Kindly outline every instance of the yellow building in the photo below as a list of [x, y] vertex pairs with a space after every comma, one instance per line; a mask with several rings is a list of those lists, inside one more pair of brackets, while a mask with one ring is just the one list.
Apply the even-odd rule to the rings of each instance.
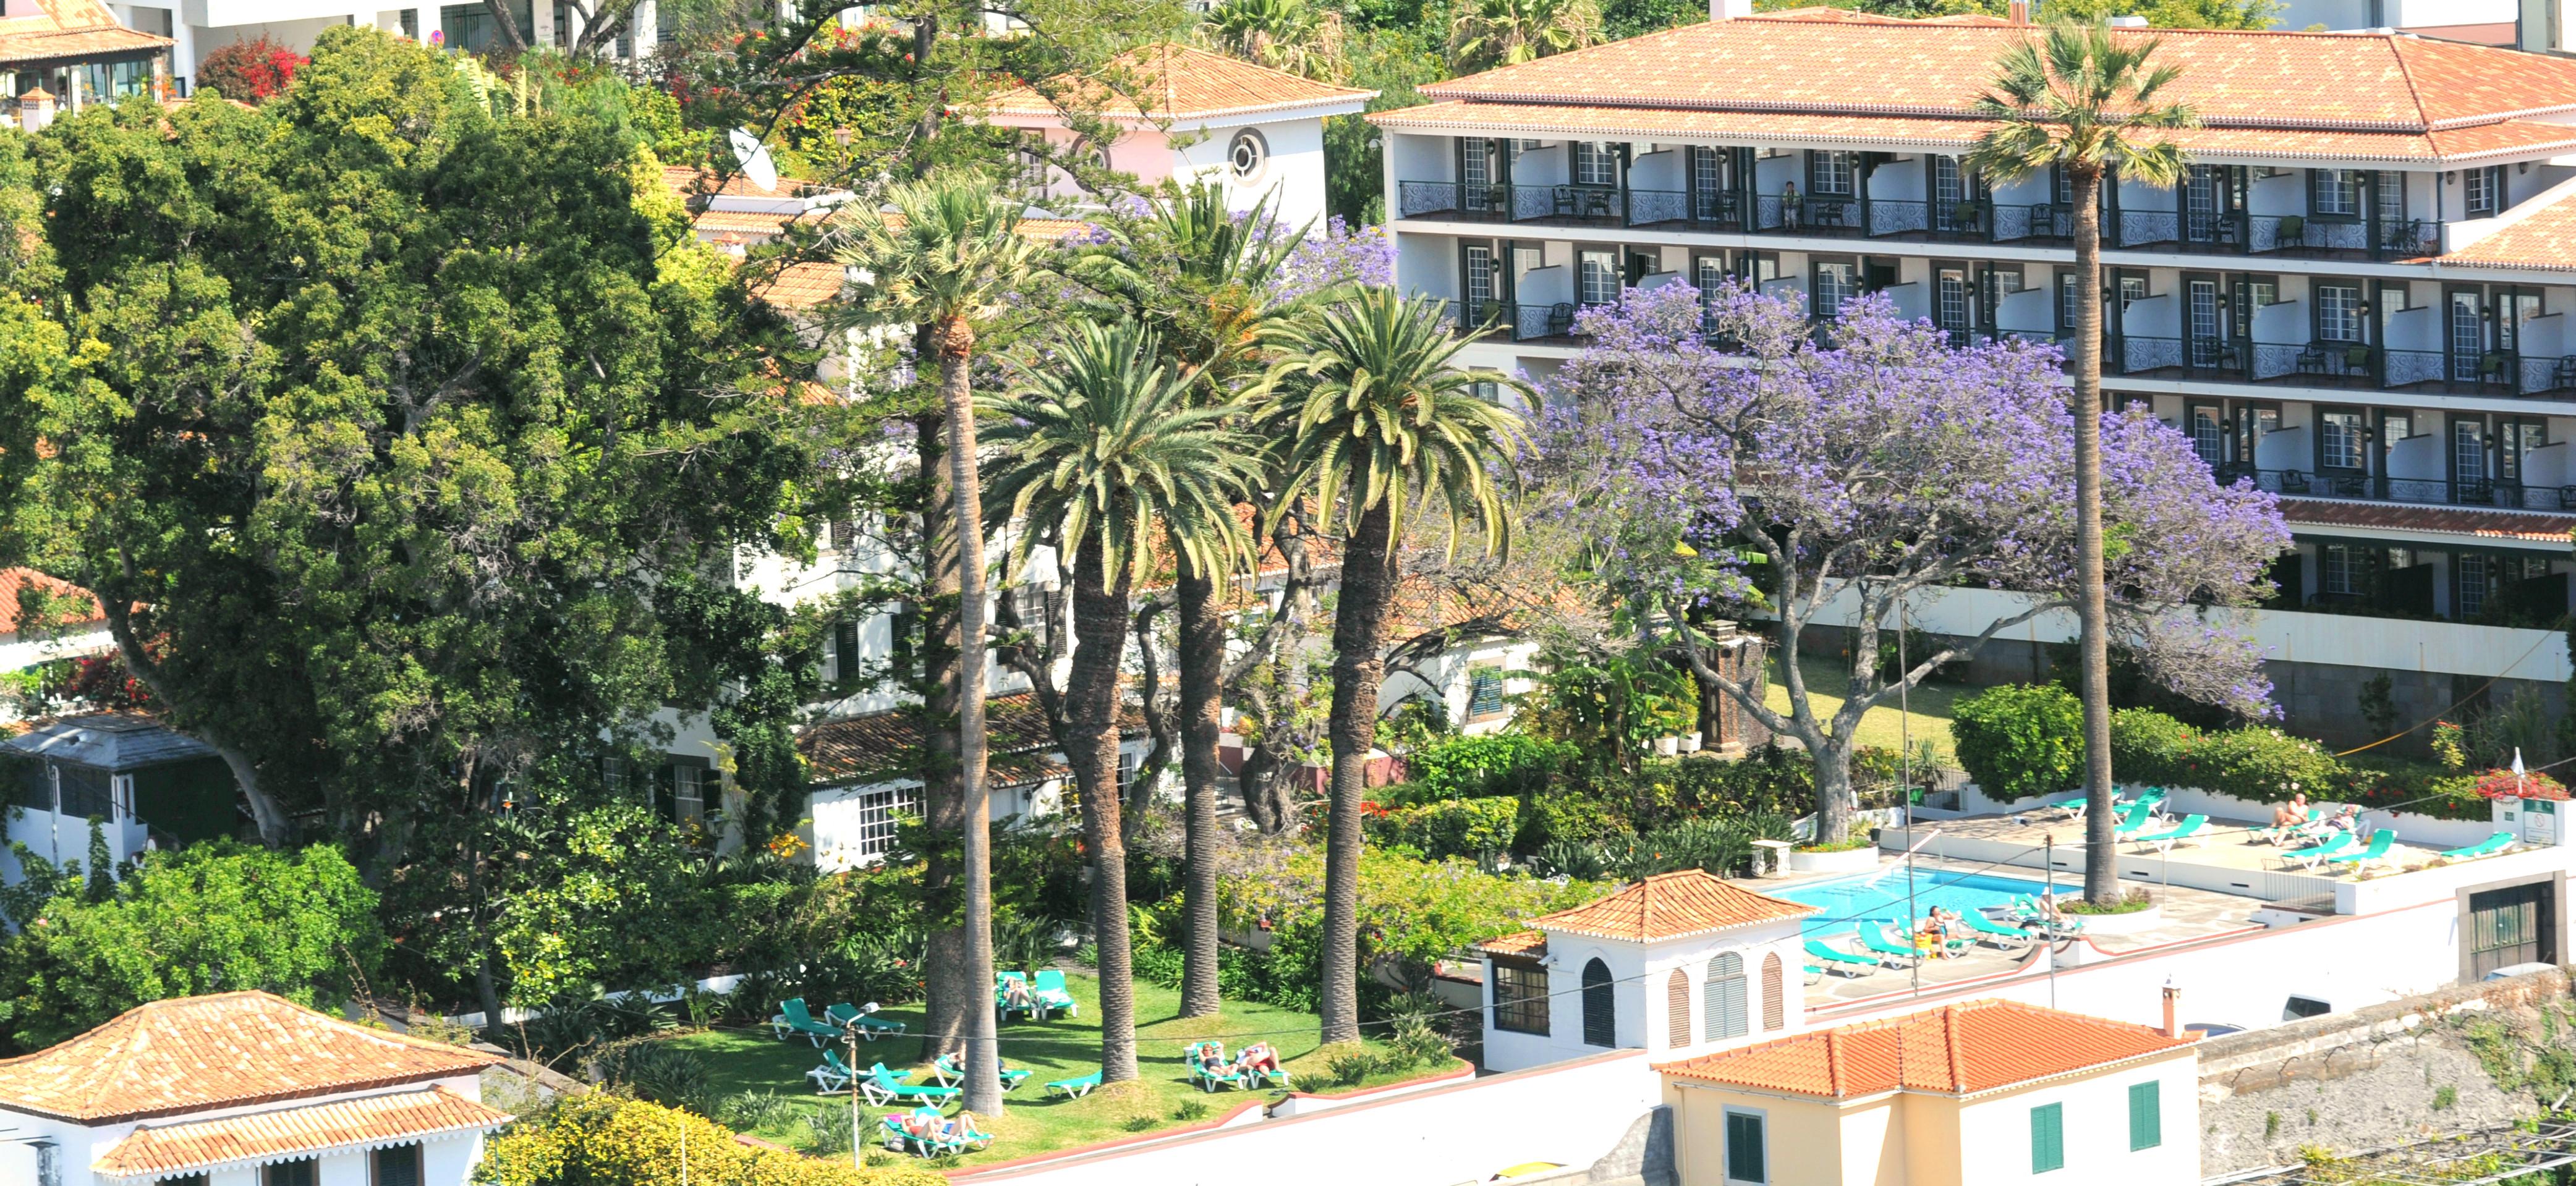
[[1997, 1183], [2187, 1183], [2199, 1180], [2196, 1053], [2192, 1042], [2151, 1028], [1992, 999], [1821, 1030], [1657, 1066], [1675, 1122], [1681, 1186], [1990, 1186]]

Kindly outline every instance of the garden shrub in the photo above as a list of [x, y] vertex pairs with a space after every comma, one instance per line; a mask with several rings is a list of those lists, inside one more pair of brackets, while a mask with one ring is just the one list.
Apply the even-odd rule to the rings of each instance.
[[1563, 793], [1548, 793], [1529, 796], [1520, 801], [1517, 827], [1510, 846], [1515, 854], [1530, 855], [1556, 844], [1588, 845], [1628, 831], [1629, 825], [1615, 806], [1603, 799], [1568, 786]]
[[2196, 737], [2202, 733], [2171, 716], [2157, 711], [2131, 708], [2113, 711], [2111, 737], [2115, 777], [2124, 782], [2154, 785], [2194, 785], [2184, 775], [2188, 753]]
[[710, 1115], [719, 1103], [705, 1058], [696, 1052], [646, 1037], [610, 1043], [588, 1061], [594, 1080], [620, 1089], [640, 1099]]
[[1431, 860], [1463, 857], [1482, 860], [1506, 851], [1516, 835], [1518, 802], [1503, 798], [1446, 799], [1413, 807], [1398, 808], [1370, 821], [1372, 838], [1385, 843], [1409, 846]]
[[1408, 780], [1416, 786], [1419, 801], [1520, 794], [1542, 788], [1577, 756], [1574, 745], [1520, 733], [1449, 736], [1404, 756]]
[[841, 1159], [816, 1159], [774, 1149], [739, 1145], [730, 1130], [688, 1112], [601, 1091], [575, 1097], [562, 1097], [543, 1110], [526, 1116], [490, 1139], [472, 1180], [480, 1186], [682, 1186], [682, 1133], [688, 1150], [686, 1173], [689, 1186], [946, 1186], [944, 1177], [924, 1166], [910, 1165], [858, 1168]]
[[196, 86], [217, 91], [224, 98], [256, 105], [284, 91], [298, 70], [308, 64], [310, 59], [263, 33], [254, 38], [225, 45], [206, 54], [197, 67]]
[[2084, 765], [2081, 707], [2077, 697], [2054, 685], [1998, 685], [1954, 703], [1952, 733], [1957, 760], [1986, 797], [2008, 803], [2054, 793], [2082, 784]]

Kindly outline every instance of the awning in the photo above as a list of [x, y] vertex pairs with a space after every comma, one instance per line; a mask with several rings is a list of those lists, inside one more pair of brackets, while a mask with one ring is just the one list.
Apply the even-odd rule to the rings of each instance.
[[140, 1126], [93, 1161], [92, 1171], [101, 1178], [137, 1182], [183, 1173], [223, 1171], [290, 1159], [362, 1151], [442, 1135], [489, 1130], [510, 1122], [512, 1116], [435, 1085], [430, 1088], [205, 1120]]

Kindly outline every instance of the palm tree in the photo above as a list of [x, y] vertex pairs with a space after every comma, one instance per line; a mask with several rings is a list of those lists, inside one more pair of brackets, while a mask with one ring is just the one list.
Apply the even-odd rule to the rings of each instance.
[[[1136, 224], [1110, 223], [1110, 240], [1069, 269], [1156, 329], [1163, 362], [1190, 379], [1193, 406], [1229, 405], [1242, 381], [1261, 362], [1261, 346], [1304, 302], [1276, 299], [1276, 284], [1306, 231], [1279, 228], [1268, 196], [1240, 218], [1230, 212], [1223, 187], [1205, 182], [1156, 197]], [[1218, 742], [1227, 639], [1217, 571], [1202, 571], [1188, 560], [1193, 549], [1175, 544], [1180, 753], [1185, 792], [1184, 970], [1180, 1017], [1205, 1016], [1219, 1011], [1216, 869]]]
[[1278, 70], [1328, 81], [1339, 81], [1348, 76], [1348, 64], [1343, 53], [1343, 30], [1339, 13], [1318, 11], [1303, 0], [1228, 0], [1207, 16], [1207, 34], [1217, 47], [1242, 58]]
[[[1233, 508], [1259, 475], [1257, 439], [1225, 425], [1236, 409], [1228, 405], [1193, 406], [1189, 378], [1161, 364], [1155, 334], [1133, 321], [1106, 327], [1084, 321], [1061, 339], [1042, 364], [1027, 364], [1023, 389], [983, 403], [996, 426], [988, 441], [1009, 450], [1008, 466], [994, 480], [995, 523], [1046, 524], [1072, 565], [1071, 613], [1075, 645], [1063, 699], [1064, 745], [1076, 781], [1093, 869], [1091, 909], [1099, 971], [1103, 1082], [1136, 1078], [1134, 1007], [1119, 786], [1119, 678], [1133, 589], [1139, 573], [1149, 573], [1165, 539], [1196, 572], [1223, 572], [1249, 554], [1248, 536]], [[1024, 557], [1035, 533], [1022, 533], [1018, 547]]]
[[1595, 0], [1477, 0], [1473, 7], [1459, 13], [1453, 21], [1447, 50], [1453, 72], [1461, 74], [1515, 64], [1600, 43], [1603, 39], [1601, 14]]
[[1272, 367], [1259, 389], [1283, 393], [1264, 418], [1271, 433], [1287, 440], [1273, 521], [1299, 497], [1312, 494], [1317, 522], [1340, 522], [1343, 556], [1333, 640], [1333, 692], [1327, 732], [1332, 746], [1320, 1035], [1326, 1044], [1357, 1041], [1357, 878], [1366, 765], [1373, 746], [1384, 662], [1381, 644], [1409, 516], [1421, 504], [1437, 502], [1449, 519], [1448, 548], [1454, 555], [1462, 528], [1475, 523], [1489, 551], [1507, 551], [1512, 534], [1496, 460], [1517, 452], [1525, 437], [1519, 416], [1474, 394], [1478, 383], [1492, 383], [1534, 400], [1535, 392], [1519, 379], [1457, 366], [1457, 354], [1475, 339], [1453, 335], [1436, 298], [1407, 299], [1391, 287], [1370, 287], [1293, 324], [1283, 334], [1288, 357]]
[[994, 181], [977, 170], [942, 172], [891, 188], [887, 200], [893, 211], [864, 210], [854, 218], [837, 258], [851, 273], [862, 297], [854, 313], [920, 326], [938, 366], [938, 388], [947, 423], [946, 455], [958, 554], [960, 635], [958, 729], [962, 792], [966, 946], [963, 982], [975, 1003], [967, 1008], [964, 1106], [979, 1113], [996, 1114], [1002, 1109], [996, 1018], [981, 996], [994, 981], [991, 917], [992, 900], [984, 684], [985, 589], [982, 522], [971, 370], [979, 328], [1006, 306], [1004, 298], [1041, 271], [1037, 243], [1018, 232], [1022, 206], [1000, 196]]
[[2102, 327], [2100, 189], [2108, 175], [2158, 186], [2175, 186], [2188, 170], [2184, 153], [2166, 137], [2136, 135], [2191, 126], [2197, 119], [2188, 103], [2163, 101], [2162, 95], [2181, 74], [2176, 66], [2149, 67], [2157, 40], [2114, 36], [2107, 25], [2057, 24], [2038, 43], [2022, 42], [1999, 58], [1993, 88], [1975, 101], [1976, 114], [1995, 123], [1967, 153], [1967, 165], [1991, 177], [2014, 180], [2055, 168], [2069, 179], [2078, 279], [2072, 346], [2081, 670], [2088, 801], [2102, 816], [2088, 824], [2086, 892], [2089, 900], [2108, 905], [2119, 897], [2113, 842], [2104, 537], [2101, 493]]

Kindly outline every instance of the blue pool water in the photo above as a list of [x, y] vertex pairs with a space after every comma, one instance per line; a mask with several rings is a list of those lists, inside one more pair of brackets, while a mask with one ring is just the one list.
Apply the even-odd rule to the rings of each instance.
[[1822, 908], [1807, 921], [1804, 932], [1811, 938], [1851, 932], [1857, 925], [1856, 919], [1919, 919], [1935, 906], [1963, 913], [2007, 904], [2017, 895], [2039, 896], [2047, 887], [2041, 882], [1983, 875], [1919, 870], [1912, 875], [1912, 901], [1908, 901], [1908, 877], [1903, 871], [1891, 871], [1871, 885], [1872, 874], [1768, 892], [1773, 896]]

